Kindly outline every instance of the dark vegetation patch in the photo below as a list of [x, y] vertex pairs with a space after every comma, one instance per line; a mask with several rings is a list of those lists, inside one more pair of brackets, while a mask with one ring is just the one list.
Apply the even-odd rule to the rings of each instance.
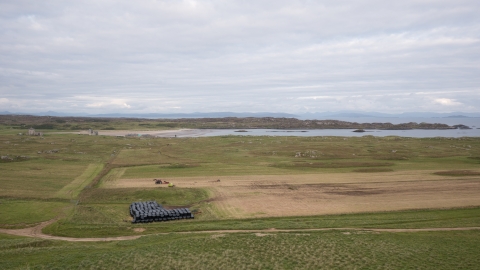
[[198, 167], [201, 165], [197, 164], [188, 164], [178, 163], [174, 163], [164, 166], [160, 166], [160, 168], [165, 169], [178, 169], [191, 168]]
[[386, 191], [384, 190], [373, 189], [365, 188], [356, 188], [354, 189], [350, 189], [344, 190], [346, 189], [339, 190], [335, 190], [325, 191], [325, 193], [338, 195], [351, 196], [365, 196], [381, 194], [386, 193]]
[[179, 125], [175, 123], [159, 123], [155, 125], [158, 127], [164, 127], [171, 128], [178, 127]]
[[408, 160], [409, 158], [405, 156], [389, 155], [391, 156], [374, 156], [373, 159], [380, 160]]
[[48, 240], [30, 239], [26, 239], [23, 241], [11, 241], [11, 243], [0, 245], [0, 250], [20, 249], [21, 248], [38, 248], [54, 246], [57, 244], [54, 241]]
[[446, 158], [454, 156], [459, 156], [459, 154], [454, 154], [446, 152], [442, 153], [427, 153], [420, 155], [421, 157], [436, 158]]
[[92, 122], [110, 122], [110, 119], [96, 118], [91, 119]]
[[383, 162], [295, 162], [293, 163], [281, 164], [277, 164], [273, 165], [274, 167], [285, 168], [339, 168], [360, 167], [372, 167], [389, 166], [393, 166], [395, 163]]
[[468, 170], [452, 170], [448, 171], [443, 171], [435, 172], [434, 174], [438, 175], [447, 176], [476, 176], [480, 175], [480, 172]]
[[43, 159], [50, 160], [60, 160], [64, 159], [60, 156], [50, 155], [46, 155], [42, 157]]
[[82, 161], [80, 159], [76, 158], [64, 158], [61, 160], [65, 161], [69, 161], [73, 162]]
[[477, 162], [475, 163], [480, 163], [480, 157], [468, 157], [468, 159], [472, 159], [473, 160]]
[[32, 125], [33, 128], [38, 129], [55, 129], [56, 127], [56, 125], [52, 124], [41, 124], [37, 125]]
[[360, 169], [356, 169], [352, 171], [354, 172], [367, 173], [384, 172], [389, 172], [393, 171], [393, 169], [387, 168], [364, 168]]
[[29, 160], [31, 158], [27, 156], [1, 156], [0, 159], [0, 163], [20, 162]]
[[344, 184], [340, 184], [322, 183], [320, 184], [304, 184], [294, 185], [284, 184], [262, 185], [256, 185], [254, 184], [248, 187], [254, 190], [272, 190], [279, 189], [300, 190], [304, 190], [313, 191], [316, 193], [323, 193], [339, 195], [352, 196], [364, 196], [380, 194], [389, 193], [394, 192], [394, 191], [376, 188], [368, 188], [360, 187], [356, 185]]

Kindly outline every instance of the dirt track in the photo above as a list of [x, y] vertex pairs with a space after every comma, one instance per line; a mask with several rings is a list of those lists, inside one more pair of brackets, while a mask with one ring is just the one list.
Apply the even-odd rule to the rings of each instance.
[[[476, 230], [480, 230], [480, 227], [463, 227], [461, 228], [432, 228], [410, 229], [392, 229], [348, 228], [326, 228], [304, 229], [277, 229], [273, 228], [261, 230], [225, 230], [201, 231], [175, 232], [179, 234], [202, 233], [222, 234], [225, 233], [255, 233], [259, 236], [263, 236], [267, 233], [288, 232], [304, 232], [337, 230], [338, 231], [358, 231], [381, 232], [416, 232], [439, 231], [457, 231]], [[15, 229], [0, 229], [0, 233], [20, 236], [42, 238], [40, 239], [59, 240], [73, 242], [93, 242], [116, 241], [132, 240], [140, 238], [142, 235], [134, 236], [108, 237], [104, 238], [78, 238], [54, 236], [42, 233], [42, 229], [58, 219], [54, 219], [49, 221], [43, 222], [34, 227], [14, 230]], [[169, 233], [159, 233], [153, 235], [164, 234], [171, 234]]]
[[109, 241], [132, 240], [141, 237], [139, 236], [126, 236], [118, 237], [96, 238], [81, 238], [65, 237], [55, 236], [49, 235], [42, 233], [42, 229], [58, 220], [53, 218], [52, 220], [43, 222], [36, 226], [22, 229], [0, 229], [0, 233], [3, 233], [13, 235], [30, 237], [34, 237], [44, 239], [56, 240], [60, 240], [72, 242], [88, 242]]

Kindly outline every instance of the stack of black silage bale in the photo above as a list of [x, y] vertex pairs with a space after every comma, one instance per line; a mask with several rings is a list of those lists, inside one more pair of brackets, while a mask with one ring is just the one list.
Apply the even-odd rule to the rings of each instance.
[[133, 218], [132, 223], [143, 223], [152, 222], [159, 221], [157, 222], [165, 221], [183, 219], [193, 219], [194, 215], [190, 211], [188, 208], [165, 209], [155, 201], [148, 201], [144, 202], [133, 202], [130, 206], [130, 214]]

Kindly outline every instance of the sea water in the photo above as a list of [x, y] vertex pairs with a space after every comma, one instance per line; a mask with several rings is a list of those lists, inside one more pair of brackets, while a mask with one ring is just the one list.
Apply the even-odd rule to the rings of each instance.
[[337, 117], [328, 119], [362, 123], [388, 123], [396, 124], [413, 122], [420, 123], [437, 123], [446, 124], [451, 126], [456, 125], [464, 125], [470, 127], [469, 129], [424, 130], [420, 129], [404, 130], [364, 130], [367, 132], [352, 132], [356, 129], [297, 129], [293, 130], [271, 129], [241, 129], [247, 132], [238, 132], [240, 129], [215, 129], [201, 130], [185, 136], [179, 137], [196, 137], [219, 136], [235, 135], [252, 136], [332, 136], [359, 137], [369, 135], [382, 137], [387, 136], [396, 136], [422, 138], [437, 137], [451, 137], [455, 138], [464, 137], [480, 137], [480, 118], [392, 118], [370, 117], [359, 117], [351, 118]]

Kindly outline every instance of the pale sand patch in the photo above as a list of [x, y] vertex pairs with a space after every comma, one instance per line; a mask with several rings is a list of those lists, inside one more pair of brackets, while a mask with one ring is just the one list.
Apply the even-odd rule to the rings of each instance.
[[277, 236], [274, 234], [268, 234], [260, 233], [256, 233], [254, 234], [258, 237], [271, 236]]
[[[203, 135], [211, 132], [211, 130], [203, 129], [178, 129], [174, 130], [99, 130], [97, 135], [110, 136], [125, 136], [129, 134], [149, 135], [157, 137], [175, 137], [176, 134], [178, 138], [179, 137], [194, 137]], [[87, 130], [83, 131], [75, 132], [52, 132], [48, 134], [70, 134], [89, 135]]]

